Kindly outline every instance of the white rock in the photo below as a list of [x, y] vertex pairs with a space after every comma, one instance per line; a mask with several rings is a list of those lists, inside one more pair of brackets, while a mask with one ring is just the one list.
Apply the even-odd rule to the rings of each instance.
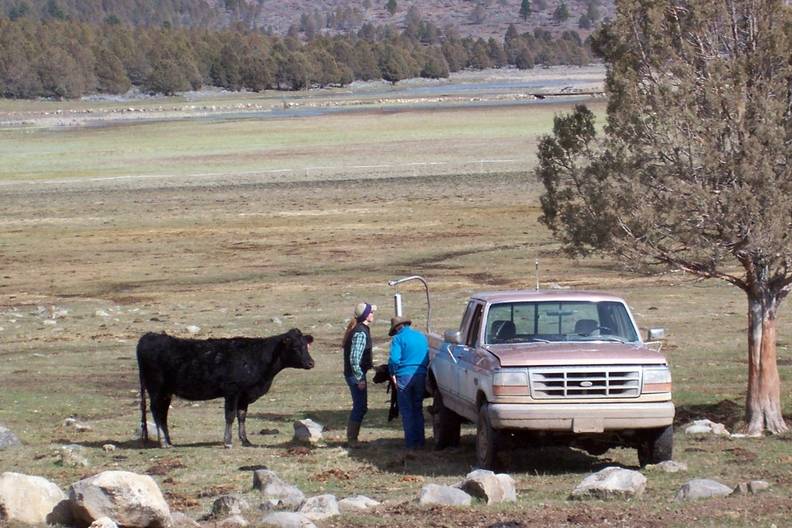
[[155, 481], [149, 476], [123, 471], [107, 471], [80, 481], [72, 485], [69, 490], [69, 497], [72, 504], [72, 511], [76, 520], [88, 524], [102, 517], [109, 517], [115, 520], [117, 524], [126, 528], [140, 527], [157, 528], [167, 528], [171, 523], [169, 507]]
[[733, 490], [732, 488], [714, 480], [706, 479], [694, 479], [684, 484], [678, 491], [675, 497], [675, 501], [693, 500], [716, 497], [724, 497], [731, 494]]
[[107, 517], [103, 517], [96, 520], [91, 524], [89, 528], [118, 528], [118, 525], [111, 519]]
[[201, 528], [201, 525], [190, 517], [181, 512], [174, 512], [171, 514], [172, 524], [172, 528]]
[[5, 472], [0, 475], [0, 521], [32, 525], [38, 525], [64, 523], [69, 521], [68, 509], [65, 502], [67, 498], [63, 491], [55, 484], [41, 477], [9, 472]]
[[357, 496], [348, 497], [338, 501], [339, 510], [343, 513], [350, 512], [364, 511], [375, 507], [381, 504], [380, 502], [363, 495], [355, 495]]
[[707, 419], [700, 420], [695, 420], [684, 429], [686, 435], [704, 435], [727, 436], [731, 436], [723, 424], [713, 422]]
[[250, 525], [245, 518], [240, 515], [233, 515], [216, 524], [216, 528], [245, 528]]
[[506, 474], [496, 474], [491, 471], [479, 469], [468, 474], [465, 480], [455, 486], [472, 496], [484, 500], [489, 504], [505, 502], [517, 502], [516, 493], [515, 482], [513, 478]]
[[273, 512], [264, 516], [259, 523], [262, 526], [276, 528], [317, 528], [311, 520], [301, 513], [289, 512]]
[[186, 331], [192, 335], [193, 335], [197, 334], [201, 332], [201, 328], [199, 326], [193, 325], [189, 325], [185, 327]]
[[95, 316], [97, 317], [101, 317], [106, 318], [111, 316], [108, 312], [102, 309], [100, 309], [95, 311]]
[[645, 469], [650, 471], [653, 470], [658, 470], [667, 473], [688, 472], [688, 468], [687, 463], [670, 460], [668, 461], [664, 461], [657, 464], [652, 464], [645, 466]]
[[758, 480], [754, 480], [746, 482], [740, 483], [732, 492], [733, 495], [740, 495], [757, 494], [770, 488], [770, 484], [766, 481]]
[[294, 440], [300, 442], [316, 443], [322, 440], [322, 435], [323, 427], [321, 424], [317, 423], [310, 419], [305, 419], [303, 420], [295, 421], [293, 425], [294, 429]]
[[214, 501], [212, 508], [211, 516], [214, 518], [219, 518], [240, 515], [245, 511], [250, 509], [250, 505], [247, 500], [236, 495], [223, 495]]
[[113, 444], [108, 444], [110, 443], [102, 445], [102, 449], [106, 452], [112, 452], [116, 450], [118, 448]]
[[331, 493], [307, 498], [298, 511], [302, 513], [311, 520], [320, 520], [335, 516], [340, 514], [338, 503], [336, 497]]
[[72, 444], [68, 445], [59, 446], [56, 458], [57, 458], [57, 462], [66, 467], [89, 467], [90, 463], [85, 454], [86, 449], [82, 446], [77, 444]]
[[637, 497], [643, 493], [647, 479], [637, 471], [614, 467], [607, 467], [602, 470], [586, 477], [572, 492], [571, 497], [575, 499], [597, 498], [602, 499]]
[[18, 438], [13, 432], [1, 425], [0, 426], [0, 450], [2, 450], [11, 447], [16, 447], [21, 445], [21, 444]]
[[261, 491], [266, 503], [275, 508], [296, 509], [300, 506], [305, 499], [304, 493], [295, 486], [287, 483], [279, 478], [272, 470], [255, 470], [254, 477], [253, 487]]
[[419, 497], [419, 503], [422, 505], [438, 505], [461, 506], [469, 506], [472, 502], [472, 497], [468, 494], [456, 487], [446, 486], [434, 484], [428, 484], [422, 487]]

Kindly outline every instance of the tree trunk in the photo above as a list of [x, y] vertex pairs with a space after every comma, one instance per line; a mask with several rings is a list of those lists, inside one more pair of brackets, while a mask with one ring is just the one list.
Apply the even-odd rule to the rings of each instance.
[[766, 430], [775, 434], [786, 432], [788, 427], [783, 418], [780, 397], [780, 382], [777, 365], [776, 342], [776, 318], [777, 298], [767, 292], [748, 291], [749, 317], [748, 342], [748, 387], [746, 399], [746, 412], [747, 434], [760, 435]]

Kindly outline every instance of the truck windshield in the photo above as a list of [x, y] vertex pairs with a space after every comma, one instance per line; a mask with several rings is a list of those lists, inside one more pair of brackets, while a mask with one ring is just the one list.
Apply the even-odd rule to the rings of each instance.
[[486, 325], [486, 344], [538, 342], [591, 341], [639, 342], [638, 334], [624, 304], [619, 302], [554, 301], [556, 302], [515, 302], [494, 304], [489, 307]]

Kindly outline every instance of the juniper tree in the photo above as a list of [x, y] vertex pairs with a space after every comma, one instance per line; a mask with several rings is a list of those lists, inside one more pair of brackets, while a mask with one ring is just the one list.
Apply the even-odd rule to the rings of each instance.
[[685, 271], [699, 277], [720, 279], [745, 291], [748, 303], [748, 371], [745, 420], [748, 433], [787, 431], [780, 402], [780, 384], [776, 358], [776, 322], [779, 306], [792, 287], [792, 8], [782, 0], [624, 0], [618, 4], [616, 18], [597, 35], [595, 46], [608, 64], [606, 86], [609, 97], [604, 134], [597, 134], [592, 113], [585, 106], [555, 120], [554, 135], [541, 139], [537, 174], [544, 184], [542, 221], [560, 238], [568, 252], [582, 256], [594, 251], [605, 252], [632, 266], [660, 265]]

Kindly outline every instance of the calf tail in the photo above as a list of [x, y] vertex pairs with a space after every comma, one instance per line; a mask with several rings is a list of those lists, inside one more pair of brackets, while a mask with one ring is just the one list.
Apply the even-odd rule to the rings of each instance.
[[145, 447], [148, 440], [147, 420], [146, 411], [147, 404], [146, 401], [146, 392], [143, 371], [141, 364], [141, 357], [140, 344], [138, 344], [137, 354], [137, 358], [139, 370], [140, 390], [141, 427], [141, 442], [143, 447]]

